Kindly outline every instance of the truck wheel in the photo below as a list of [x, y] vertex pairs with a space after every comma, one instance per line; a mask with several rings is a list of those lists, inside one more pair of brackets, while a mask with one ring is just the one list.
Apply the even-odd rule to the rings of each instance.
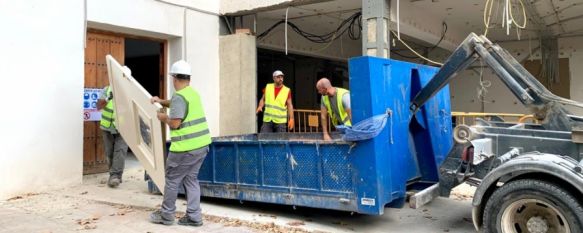
[[483, 216], [484, 232], [515, 233], [543, 233], [547, 232], [560, 233], [578, 233], [582, 231], [583, 227], [583, 207], [571, 193], [556, 185], [545, 181], [528, 179], [523, 179], [510, 182], [497, 189], [487, 201]]

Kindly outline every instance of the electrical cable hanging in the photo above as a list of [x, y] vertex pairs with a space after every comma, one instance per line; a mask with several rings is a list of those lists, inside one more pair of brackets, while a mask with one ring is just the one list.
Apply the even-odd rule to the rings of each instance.
[[[315, 52], [319, 52], [324, 50], [330, 46], [334, 41], [336, 38], [336, 33], [335, 33], [329, 43], [326, 44], [326, 45], [319, 49], [315, 50]], [[339, 37], [340, 39], [340, 43], [341, 49], [342, 51], [342, 39], [343, 38]], [[340, 13], [340, 17], [341, 19], [341, 14], [343, 13]]]
[[342, 21], [342, 23], [334, 31], [323, 34], [320, 35], [304, 31], [292, 22], [285, 20], [280, 20], [260, 34], [256, 38], [260, 40], [266, 36], [278, 26], [281, 24], [288, 25], [293, 30], [301, 36], [312, 42], [317, 43], [327, 43], [340, 37], [344, 34], [348, 33], [349, 38], [353, 40], [358, 40], [361, 36], [362, 25], [361, 20], [361, 12], [357, 12], [346, 19]]
[[[519, 24], [513, 15], [512, 6], [512, 0], [499, 0], [504, 2], [504, 6], [502, 12], [502, 27], [507, 29], [506, 30], [508, 36], [510, 33], [510, 26], [515, 25], [519, 29], [525, 29], [527, 24], [528, 19], [526, 12], [526, 7], [523, 0], [517, 0], [521, 7], [523, 18], [522, 24]], [[484, 36], [487, 36], [490, 28], [493, 28], [490, 26], [492, 15], [492, 11], [495, 0], [487, 0], [484, 7], [483, 20], [485, 28], [484, 31]], [[517, 31], [518, 37], [520, 37], [518, 29]], [[497, 12], [500, 9], [496, 9]]]
[[[400, 39], [397, 40], [399, 41], [405, 46], [412, 52], [420, 58], [421, 58], [426, 61], [436, 65], [443, 66], [443, 63], [437, 62], [430, 59], [420, 54], [409, 46], [406, 42]], [[396, 35], [396, 33], [395, 32], [391, 30], [391, 32], [395, 37]]]
[[[286, 10], [286, 18], [275, 23], [270, 27], [261, 33], [257, 35], [257, 39], [261, 40], [281, 24], [287, 25], [298, 34], [308, 40], [315, 43], [327, 43], [327, 45], [319, 49], [319, 51], [327, 48], [331, 43], [331, 42], [340, 38], [347, 32], [349, 38], [353, 40], [357, 40], [361, 38], [362, 26], [362, 12], [357, 12], [342, 21], [336, 29], [336, 30], [320, 35], [304, 31], [292, 22], [288, 21], [288, 10]], [[411, 47], [410, 47], [408, 43], [401, 39], [392, 29], [391, 31], [398, 39], [408, 49], [418, 57], [407, 56], [393, 51], [391, 52], [405, 58], [413, 59], [420, 58], [429, 62], [430, 63], [442, 66], [443, 64], [429, 59], [420, 54]], [[429, 52], [438, 47], [438, 46], [444, 39], [448, 29], [447, 23], [442, 22], [443, 28], [441, 36], [437, 43], [427, 49]], [[286, 55], [287, 53], [287, 26], [285, 30], [286, 44]]]
[[487, 36], [489, 28], [490, 28], [490, 24], [492, 8], [494, 3], [493, 0], [486, 0], [484, 12], [484, 16], [483, 16], [485, 28], [484, 32], [484, 36]]
[[397, 0], [397, 37], [400, 41], [401, 38], [400, 37], [400, 0]]
[[[285, 54], [288, 55], [288, 42], [287, 27], [284, 28], [285, 32]], [[286, 8], [285, 20], [286, 26], [288, 23], [288, 17], [289, 7]]]

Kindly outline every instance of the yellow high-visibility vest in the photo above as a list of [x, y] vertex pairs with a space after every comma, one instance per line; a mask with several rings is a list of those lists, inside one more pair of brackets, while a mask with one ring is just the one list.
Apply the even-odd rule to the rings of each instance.
[[180, 96], [185, 100], [187, 108], [187, 113], [178, 129], [171, 129], [170, 136], [171, 134], [171, 145], [169, 150], [172, 152], [185, 152], [201, 148], [210, 144], [211, 140], [210, 132], [208, 126], [199, 94], [189, 86], [175, 93]]
[[344, 94], [350, 94], [348, 90], [341, 88], [336, 88], [336, 94], [335, 96], [337, 105], [337, 109], [339, 110], [340, 119], [339, 120], [332, 110], [330, 101], [328, 96], [326, 95], [323, 96], [323, 101], [325, 106], [326, 106], [328, 114], [330, 117], [334, 126], [336, 126], [340, 123], [346, 126], [352, 126], [351, 121], [348, 117], [348, 113], [346, 112], [342, 103], [342, 98]]
[[112, 91], [110, 86], [106, 86], [106, 94], [105, 99], [107, 102], [106, 106], [101, 110], [101, 118], [100, 125], [105, 128], [111, 128], [115, 129], [115, 118], [114, 103], [113, 98], [110, 97]]
[[288, 98], [290, 91], [289, 87], [283, 86], [279, 93], [277, 97], [274, 96], [275, 88], [274, 84], [267, 84], [265, 91], [265, 111], [263, 117], [263, 122], [272, 122], [277, 124], [286, 123], [287, 121], [287, 111], [286, 102]]

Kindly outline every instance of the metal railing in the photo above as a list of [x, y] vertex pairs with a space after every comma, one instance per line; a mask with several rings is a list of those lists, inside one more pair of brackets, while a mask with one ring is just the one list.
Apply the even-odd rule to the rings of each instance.
[[[291, 132], [296, 133], [322, 132], [322, 129], [320, 125], [320, 116], [321, 110], [298, 109], [294, 109], [295, 127]], [[328, 120], [328, 127], [331, 132], [335, 130], [331, 123], [329, 116], [327, 116]]]
[[538, 123], [537, 119], [534, 119], [533, 115], [524, 114], [504, 113], [491, 113], [469, 112], [452, 112], [452, 119], [455, 123], [455, 125], [466, 124], [464, 125], [469, 125], [473, 124], [476, 118], [481, 118], [487, 121], [499, 121], [513, 123]]

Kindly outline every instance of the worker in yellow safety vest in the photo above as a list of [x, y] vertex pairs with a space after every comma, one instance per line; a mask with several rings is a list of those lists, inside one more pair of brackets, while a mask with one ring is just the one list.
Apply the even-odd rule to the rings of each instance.
[[351, 119], [352, 119], [350, 103], [350, 92], [345, 89], [337, 87], [333, 87], [328, 79], [324, 77], [317, 82], [316, 87], [318, 93], [322, 95], [321, 102], [321, 113], [320, 117], [324, 140], [331, 140], [329, 132], [327, 120], [329, 116], [334, 126], [336, 127], [341, 125], [350, 127], [352, 124]]
[[151, 99], [151, 103], [159, 103], [163, 106], [170, 108], [169, 114], [159, 112], [156, 117], [162, 122], [167, 124], [170, 128], [171, 144], [166, 162], [164, 197], [161, 208], [150, 215], [150, 221], [158, 224], [170, 225], [174, 223], [176, 207], [175, 203], [177, 198], [179, 188], [184, 184], [187, 198], [186, 214], [178, 220], [178, 225], [195, 226], [203, 225], [200, 203], [200, 188], [197, 176], [209, 149], [211, 138], [201, 99], [199, 93], [190, 86], [191, 68], [187, 61], [181, 60], [171, 65], [170, 74], [173, 78], [173, 84], [176, 91], [171, 100], [163, 100], [156, 96]]
[[291, 90], [283, 84], [284, 74], [279, 69], [272, 73], [274, 83], [267, 84], [263, 91], [263, 95], [256, 110], [256, 114], [262, 111], [265, 106], [265, 110], [263, 114], [263, 124], [260, 133], [282, 132], [286, 132], [286, 123], [289, 130], [293, 129], [295, 124], [294, 117], [294, 110], [291, 99]]
[[[122, 181], [122, 177], [125, 165], [125, 158], [129, 147], [117, 130], [115, 120], [116, 116], [115, 112], [112, 88], [110, 86], [106, 86], [103, 90], [97, 102], [97, 109], [101, 111], [101, 116], [100, 127], [102, 134], [105, 156], [108, 162], [109, 173], [108, 186], [114, 188], [118, 186]], [[123, 68], [129, 70], [129, 68], [125, 67]]]

